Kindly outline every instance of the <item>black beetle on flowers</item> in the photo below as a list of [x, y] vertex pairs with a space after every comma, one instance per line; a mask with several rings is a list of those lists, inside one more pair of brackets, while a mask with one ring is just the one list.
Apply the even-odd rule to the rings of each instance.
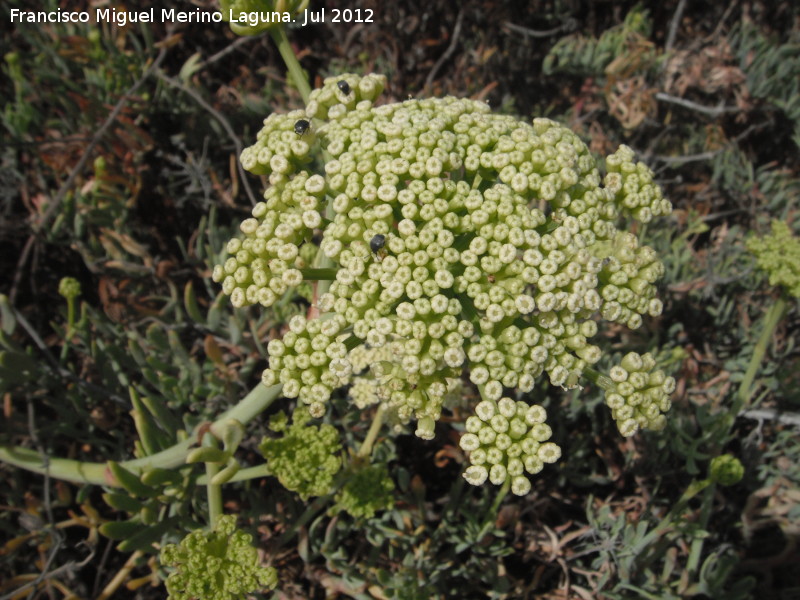
[[299, 136], [304, 135], [310, 127], [310, 122], [304, 119], [300, 119], [295, 123], [294, 128], [295, 133]]
[[377, 234], [371, 239], [370, 243], [370, 247], [373, 252], [377, 254], [384, 246], [386, 242], [385, 236], [381, 234]]
[[351, 88], [349, 84], [344, 80], [341, 80], [337, 82], [337, 86], [338, 88], [343, 94], [348, 95], [351, 93]]

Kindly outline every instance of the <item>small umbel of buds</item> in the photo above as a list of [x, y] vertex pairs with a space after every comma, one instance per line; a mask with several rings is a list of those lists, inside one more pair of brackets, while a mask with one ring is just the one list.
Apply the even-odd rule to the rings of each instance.
[[524, 473], [535, 474], [541, 471], [545, 463], [553, 463], [561, 457], [561, 449], [554, 443], [548, 441], [552, 433], [550, 426], [545, 423], [546, 413], [543, 407], [504, 397], [497, 402], [485, 400], [478, 404], [473, 415], [466, 419], [466, 432], [460, 439], [460, 447], [469, 453], [470, 466], [465, 470], [464, 478], [473, 485], [480, 485], [488, 479], [494, 484], [500, 485], [510, 478], [512, 492], [517, 495], [525, 495], [531, 490], [531, 483]]
[[774, 220], [771, 225], [771, 234], [760, 237], [752, 237], [747, 240], [747, 249], [754, 254], [759, 268], [766, 272], [769, 276], [770, 285], [781, 285], [790, 296], [800, 299], [800, 238], [794, 234], [786, 222]]
[[652, 355], [648, 353], [641, 355], [631, 352], [623, 357], [619, 365], [612, 367], [608, 377], [600, 376], [597, 383], [605, 392], [606, 405], [611, 409], [613, 417], [621, 434], [626, 437], [634, 435], [639, 429], [662, 430], [666, 424], [665, 414], [671, 407], [670, 396], [675, 389], [676, 383], [674, 378], [665, 375], [663, 371], [655, 369], [656, 363]]

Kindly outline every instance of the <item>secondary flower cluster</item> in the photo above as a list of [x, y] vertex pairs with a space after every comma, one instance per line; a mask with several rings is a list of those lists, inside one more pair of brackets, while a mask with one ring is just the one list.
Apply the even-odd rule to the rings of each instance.
[[470, 453], [470, 464], [464, 474], [465, 480], [474, 485], [482, 485], [488, 478], [493, 484], [500, 485], [510, 478], [512, 492], [517, 495], [526, 495], [532, 486], [524, 473], [535, 474], [541, 471], [545, 463], [554, 463], [561, 455], [561, 450], [556, 444], [548, 441], [553, 430], [545, 423], [546, 413], [543, 407], [520, 401], [516, 402], [506, 396], [497, 402], [485, 400], [476, 405], [476, 414], [467, 418], [466, 431], [460, 442], [461, 448]]
[[[267, 118], [254, 146], [243, 151], [242, 164], [252, 172], [269, 176], [271, 186], [241, 228], [243, 236], [228, 243], [229, 259], [213, 271], [235, 306], [270, 305], [303, 281], [330, 272], [331, 286], [317, 301], [321, 319], [292, 318], [288, 334], [269, 344], [270, 366], [263, 375], [265, 385], [283, 384], [283, 394], [309, 405], [312, 415], [320, 417], [333, 390], [350, 381], [365, 347], [383, 354], [369, 363], [370, 376], [352, 392], [358, 403], [384, 402], [400, 422], [416, 419], [418, 437], [432, 438], [449, 385], [466, 371], [486, 402], [496, 403], [516, 390], [529, 393], [542, 374], [555, 386], [574, 388], [588, 367], [600, 360], [600, 349], [589, 341], [597, 333], [597, 316], [636, 328], [644, 316], [662, 312], [653, 287], [664, 270], [653, 251], [616, 227], [623, 215], [645, 222], [670, 211], [647, 167], [634, 161], [632, 150], [623, 146], [607, 159], [605, 177], [583, 142], [569, 130], [546, 118], [527, 122], [491, 113], [485, 103], [452, 97], [373, 105], [386, 83], [381, 75], [329, 77], [313, 94], [305, 110]], [[336, 269], [309, 269], [300, 247], [316, 242], [321, 231], [322, 266], [333, 263]], [[310, 157], [325, 152], [323, 172], [310, 171]]]
[[293, 412], [292, 425], [287, 424], [288, 419], [284, 413], [279, 413], [271, 419], [270, 428], [283, 436], [276, 438], [264, 437], [259, 449], [266, 460], [271, 474], [275, 475], [286, 489], [297, 492], [305, 501], [308, 497], [325, 495], [331, 491], [334, 478], [340, 470], [342, 463], [340, 455], [342, 450], [338, 432], [330, 425], [325, 424], [318, 426], [309, 425], [310, 415], [303, 407], [299, 407]]
[[390, 477], [385, 463], [364, 466], [354, 473], [336, 496], [336, 504], [335, 508], [344, 510], [355, 518], [371, 518], [376, 512], [390, 508], [394, 503], [394, 483]]
[[189, 600], [199, 598], [210, 600], [232, 600], [243, 599], [253, 592], [274, 588], [277, 584], [277, 573], [275, 568], [260, 566], [257, 550], [252, 546], [252, 536], [236, 528], [236, 518], [232, 515], [224, 515], [219, 517], [213, 531], [198, 529], [190, 533], [178, 544], [168, 544], [161, 550], [161, 564], [178, 568], [167, 577], [166, 586], [170, 600]]
[[753, 237], [748, 240], [747, 247], [756, 257], [758, 266], [769, 274], [769, 281], [771, 285], [782, 285], [791, 296], [800, 298], [800, 241], [792, 232], [787, 223], [776, 220], [771, 225], [772, 233], [761, 238]]
[[639, 429], [662, 430], [666, 424], [665, 414], [671, 407], [670, 396], [675, 389], [676, 383], [673, 377], [666, 376], [662, 370], [655, 370], [656, 363], [650, 352], [640, 355], [631, 351], [623, 357], [620, 364], [611, 368], [608, 377], [598, 382], [606, 394], [606, 404], [611, 409], [613, 417], [621, 434], [626, 437], [633, 436]]

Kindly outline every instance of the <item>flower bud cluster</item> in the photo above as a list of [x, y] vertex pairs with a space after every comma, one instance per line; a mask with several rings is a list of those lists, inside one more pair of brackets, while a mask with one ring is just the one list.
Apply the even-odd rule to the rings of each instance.
[[262, 374], [262, 384], [269, 386], [279, 383], [283, 385], [283, 395], [289, 398], [297, 398], [307, 405], [312, 417], [319, 418], [324, 414], [332, 391], [349, 383], [352, 367], [347, 357], [347, 348], [343, 340], [347, 340], [348, 334], [340, 335], [345, 325], [345, 319], [340, 315], [326, 315], [331, 318], [307, 320], [303, 315], [295, 315], [289, 321], [289, 329], [281, 339], [272, 339], [267, 348], [270, 358], [270, 366]]
[[79, 282], [77, 279], [70, 277], [64, 277], [59, 281], [58, 294], [68, 300], [73, 300], [81, 295], [81, 287]]
[[611, 194], [620, 211], [631, 216], [641, 222], [646, 223], [658, 216], [668, 215], [672, 209], [671, 203], [663, 197], [660, 187], [654, 182], [652, 171], [642, 163], [634, 163], [634, 150], [623, 144], [616, 152], [606, 158], [606, 168], [607, 172], [604, 181], [606, 191]]
[[759, 238], [751, 237], [747, 242], [747, 249], [756, 256], [758, 267], [768, 273], [770, 285], [782, 285], [789, 294], [800, 299], [800, 238], [794, 236], [788, 224], [782, 221], [774, 220], [771, 226], [772, 233]]
[[359, 468], [351, 477], [336, 496], [336, 507], [359, 519], [368, 519], [373, 517], [376, 512], [392, 507], [395, 501], [394, 492], [395, 486], [389, 474], [385, 463], [380, 463]]
[[594, 250], [597, 257], [602, 258], [602, 268], [598, 276], [599, 280], [598, 291], [602, 299], [601, 317], [609, 321], [621, 323], [632, 329], [637, 329], [641, 324], [643, 315], [657, 316], [661, 314], [663, 307], [661, 300], [657, 298], [655, 283], [664, 275], [664, 267], [653, 249], [647, 246], [640, 246], [635, 235], [627, 232], [617, 232], [612, 240], [597, 244]]
[[665, 414], [671, 407], [670, 396], [675, 389], [676, 383], [673, 377], [665, 375], [662, 370], [655, 370], [656, 363], [650, 352], [642, 355], [632, 352], [625, 355], [620, 364], [611, 368], [608, 378], [603, 378], [597, 383], [605, 390], [605, 400], [621, 434], [626, 437], [632, 436], [640, 429], [648, 429], [658, 431], [664, 428], [666, 424]]
[[315, 140], [315, 134], [307, 119], [305, 111], [295, 110], [284, 115], [273, 113], [264, 120], [262, 129], [258, 132], [256, 144], [243, 150], [240, 157], [242, 165], [245, 169], [257, 175], [270, 175], [270, 184], [275, 185], [285, 182], [304, 165], [311, 161], [310, 153]]
[[223, 291], [231, 296], [231, 302], [236, 308], [258, 303], [265, 307], [271, 306], [287, 291], [298, 287], [304, 281], [300, 269], [306, 263], [300, 254], [300, 246], [312, 237], [314, 229], [320, 226], [322, 221], [319, 208], [325, 192], [325, 179], [319, 175], [310, 175], [304, 170], [289, 180], [270, 187], [264, 195], [266, 201], [258, 203], [253, 209], [251, 217], [242, 222], [240, 228], [244, 236], [231, 239], [227, 245], [228, 257], [224, 264], [215, 266], [212, 277], [217, 282], [221, 282]]
[[271, 422], [271, 428], [284, 435], [277, 438], [265, 437], [258, 448], [266, 460], [268, 468], [272, 475], [276, 476], [285, 488], [297, 492], [304, 501], [309, 497], [325, 495], [331, 492], [334, 478], [341, 469], [342, 461], [340, 456], [342, 448], [338, 433], [333, 426], [326, 424], [315, 426], [308, 424], [311, 417], [307, 409], [298, 406], [293, 413], [293, 423], [288, 426], [286, 416], [281, 412]]
[[561, 449], [554, 443], [548, 441], [552, 433], [550, 426], [545, 423], [546, 415], [545, 409], [538, 405], [532, 405], [505, 397], [497, 401], [483, 400], [476, 406], [475, 415], [468, 417], [465, 425], [466, 431], [460, 441], [461, 448], [469, 453], [470, 466], [465, 470], [464, 478], [473, 485], [482, 485], [488, 478], [493, 484], [500, 485], [510, 478], [512, 492], [517, 495], [526, 495], [532, 487], [525, 473], [535, 474], [542, 470], [545, 463], [554, 463], [561, 455]]
[[232, 600], [242, 598], [254, 592], [274, 588], [277, 584], [277, 572], [274, 568], [260, 566], [257, 549], [252, 546], [252, 536], [237, 528], [235, 515], [221, 515], [211, 531], [200, 528], [191, 532], [178, 544], [167, 544], [162, 548], [160, 561], [162, 565], [178, 568], [166, 578], [166, 586], [170, 600], [189, 600], [195, 598], [214, 600]]
[[739, 459], [731, 454], [725, 454], [713, 458], [710, 463], [709, 468], [709, 479], [715, 483], [724, 486], [729, 486], [734, 485], [742, 480], [745, 471], [744, 466]]
[[373, 103], [383, 91], [386, 85], [386, 77], [378, 74], [370, 74], [363, 76], [348, 74], [324, 79], [322, 88], [312, 90], [305, 112], [308, 118], [324, 120], [339, 118], [353, 111], [369, 111]]
[[[264, 373], [264, 384], [283, 383], [285, 396], [298, 397], [320, 415], [331, 392], [359, 371], [359, 346], [370, 349], [370, 375], [350, 392], [358, 406], [379, 401], [393, 409], [401, 422], [417, 419], [417, 436], [430, 439], [447, 393], [447, 380], [458, 379], [466, 369], [486, 401], [497, 404], [511, 389], [529, 393], [542, 373], [556, 386], [574, 388], [586, 369], [600, 359], [600, 349], [589, 341], [597, 333], [597, 316], [638, 328], [643, 315], [662, 311], [653, 286], [664, 270], [652, 250], [616, 228], [620, 213], [644, 221], [670, 211], [646, 166], [635, 163], [631, 149], [623, 147], [608, 159], [605, 186], [596, 162], [584, 143], [569, 130], [546, 118], [525, 123], [509, 116], [492, 114], [485, 103], [449, 97], [373, 106], [386, 81], [382, 76], [345, 75], [326, 79], [322, 88], [314, 91], [303, 115], [314, 120], [311, 133], [294, 123], [301, 113], [269, 117], [256, 145], [241, 158], [255, 172], [270, 173], [273, 186], [254, 218], [246, 221], [244, 241], [232, 240], [228, 262], [213, 273], [238, 306], [259, 302], [267, 307], [300, 279], [298, 247], [321, 228], [320, 252], [337, 266], [334, 282], [318, 300], [319, 312], [333, 317], [320, 323], [293, 321], [285, 340], [270, 342], [270, 368]], [[314, 175], [300, 169], [308, 157], [305, 145], [293, 144], [309, 137], [327, 154], [322, 173]]]

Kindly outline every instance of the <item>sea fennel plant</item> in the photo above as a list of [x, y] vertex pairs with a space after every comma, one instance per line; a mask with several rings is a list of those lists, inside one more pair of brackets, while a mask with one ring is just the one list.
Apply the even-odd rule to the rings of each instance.
[[[417, 437], [430, 440], [447, 401], [479, 393], [480, 400], [465, 420], [459, 446], [469, 455], [463, 478], [472, 485], [503, 485], [493, 505], [495, 509], [508, 491], [523, 496], [531, 490], [529, 477], [562, 457], [543, 408], [536, 400], [545, 381], [555, 388], [573, 389], [588, 381], [602, 389], [621, 434], [664, 427], [674, 381], [657, 368], [651, 354], [629, 353], [605, 375], [593, 368], [603, 352], [591, 341], [605, 321], [639, 329], [645, 315], [656, 316], [663, 310], [655, 286], [664, 269], [655, 252], [625, 228], [633, 220], [646, 223], [671, 211], [649, 171], [625, 145], [599, 164], [575, 134], [550, 119], [522, 120], [492, 113], [486, 103], [452, 97], [377, 104], [386, 82], [384, 76], [346, 74], [326, 79], [322, 87], [307, 94], [306, 109], [268, 116], [255, 144], [240, 155], [244, 167], [271, 183], [212, 274], [235, 307], [281, 305], [298, 293], [311, 301], [305, 315], [292, 316], [284, 333], [267, 344], [269, 365], [256, 388], [218, 417], [185, 430], [160, 397], [131, 390], [132, 415], [140, 438], [133, 460], [103, 464], [43, 456], [30, 449], [0, 444], [0, 460], [61, 479], [116, 488], [103, 498], [130, 518], [101, 524], [99, 532], [119, 541], [120, 551], [149, 551], [160, 546], [163, 566], [172, 568], [168, 581], [170, 596], [235, 598], [275, 583], [275, 572], [261, 567], [251, 537], [235, 528], [235, 517], [223, 517], [222, 485], [271, 475], [303, 498], [319, 497], [283, 536], [283, 542], [325, 502], [361, 520], [391, 506], [394, 483], [384, 464], [370, 460], [376, 439], [387, 420], [397, 432], [414, 422]], [[358, 452], [346, 453], [331, 424], [315, 425], [312, 420], [326, 415], [334, 391], [347, 385], [355, 410], [377, 405], [373, 422]], [[288, 416], [272, 417], [272, 434], [258, 446], [267, 463], [242, 469], [236, 456], [248, 425], [280, 396], [298, 400], [290, 426]], [[198, 529], [194, 507], [196, 485], [206, 487], [209, 530]], [[172, 331], [163, 348], [181, 349]], [[76, 290], [65, 284], [63, 293], [72, 303]], [[204, 476], [193, 468], [203, 462]]]
[[[386, 417], [398, 426], [414, 420], [418, 437], [432, 439], [448, 390], [465, 374], [482, 397], [460, 441], [471, 462], [463, 475], [470, 484], [506, 484], [519, 496], [531, 490], [528, 476], [561, 457], [542, 407], [531, 400], [537, 381], [546, 377], [552, 386], [572, 389], [585, 379], [602, 387], [622, 435], [663, 427], [675, 381], [657, 369], [651, 356], [631, 353], [606, 377], [593, 369], [602, 351], [590, 342], [602, 320], [637, 329], [646, 315], [658, 316], [663, 308], [654, 288], [664, 269], [654, 251], [621, 227], [632, 219], [645, 223], [672, 210], [649, 171], [625, 145], [605, 159], [605, 175], [583, 142], [569, 130], [546, 118], [529, 123], [491, 112], [486, 103], [451, 97], [376, 104], [386, 82], [384, 76], [347, 74], [326, 79], [322, 88], [312, 91], [305, 109], [268, 116], [254, 144], [240, 156], [246, 170], [269, 177], [270, 186], [227, 248], [229, 257], [212, 272], [235, 307], [259, 304], [267, 308], [305, 282], [317, 282], [308, 316], [293, 316], [283, 337], [268, 342], [269, 366], [261, 376], [264, 386], [282, 386], [282, 396], [299, 399], [313, 417], [323, 417], [333, 391], [352, 382], [362, 405], [378, 401]], [[319, 239], [319, 252], [306, 252]]]

